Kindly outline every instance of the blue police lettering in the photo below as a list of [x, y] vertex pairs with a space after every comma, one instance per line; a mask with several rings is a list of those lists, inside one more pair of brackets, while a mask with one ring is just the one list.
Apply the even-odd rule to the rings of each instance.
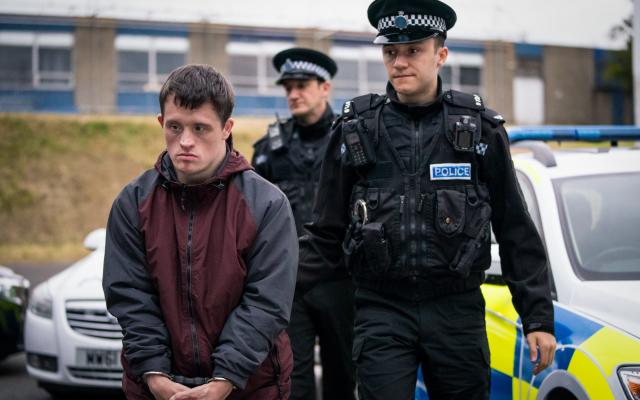
[[453, 163], [449, 164], [431, 164], [431, 180], [471, 180], [471, 165], [468, 163]]

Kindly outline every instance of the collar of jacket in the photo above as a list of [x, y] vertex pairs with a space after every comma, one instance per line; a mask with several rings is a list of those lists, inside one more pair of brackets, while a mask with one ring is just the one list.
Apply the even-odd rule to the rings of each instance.
[[237, 151], [233, 149], [227, 144], [227, 150], [224, 159], [218, 168], [211, 177], [202, 183], [190, 185], [185, 185], [179, 182], [169, 155], [166, 150], [161, 153], [156, 161], [155, 168], [165, 181], [173, 186], [188, 186], [192, 187], [209, 186], [224, 186], [230, 179], [235, 174], [252, 169], [247, 160]]
[[316, 140], [321, 138], [325, 136], [329, 131], [334, 118], [334, 114], [331, 106], [327, 103], [325, 110], [323, 114], [319, 120], [315, 123], [307, 126], [302, 126], [297, 123], [294, 118], [295, 125], [302, 140]]
[[387, 84], [386, 91], [387, 96], [390, 100], [394, 107], [401, 111], [409, 114], [416, 118], [432, 112], [440, 108], [442, 104], [443, 98], [442, 82], [440, 76], [437, 77], [437, 96], [434, 102], [424, 105], [409, 105], [401, 102], [398, 98], [397, 93], [389, 81]]

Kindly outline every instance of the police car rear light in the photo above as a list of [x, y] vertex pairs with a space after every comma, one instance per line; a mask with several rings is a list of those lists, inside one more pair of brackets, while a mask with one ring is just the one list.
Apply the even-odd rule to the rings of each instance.
[[605, 126], [594, 125], [596, 126], [532, 126], [512, 127], [508, 129], [508, 136], [511, 143], [526, 140], [559, 141], [635, 141], [640, 140], [640, 126], [625, 126], [621, 125]]
[[623, 367], [618, 370], [618, 375], [627, 396], [628, 400], [640, 400], [640, 366], [630, 366], [626, 367]]

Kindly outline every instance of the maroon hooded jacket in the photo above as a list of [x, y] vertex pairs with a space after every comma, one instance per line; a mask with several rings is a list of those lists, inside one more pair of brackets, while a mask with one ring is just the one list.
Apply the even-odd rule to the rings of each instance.
[[109, 311], [117, 318], [123, 330], [123, 387], [128, 398], [153, 399], [142, 379], [144, 372], [154, 371], [187, 377], [225, 377], [238, 387], [229, 398], [275, 399], [288, 397], [292, 359], [288, 338], [284, 330], [288, 324], [295, 285], [298, 254], [296, 229], [288, 201], [276, 187], [257, 175], [238, 152], [230, 150], [218, 171], [205, 183], [194, 185], [178, 184], [168, 153], [161, 154], [155, 166], [127, 185], [115, 200], [108, 220], [103, 280], [103, 286]]

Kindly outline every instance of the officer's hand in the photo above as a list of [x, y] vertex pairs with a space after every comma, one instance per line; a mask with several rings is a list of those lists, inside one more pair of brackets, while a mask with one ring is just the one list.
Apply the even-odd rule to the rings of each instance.
[[156, 400], [169, 400], [174, 394], [190, 389], [185, 386], [175, 382], [164, 376], [160, 375], [148, 375], [145, 380], [151, 392]]
[[233, 385], [227, 381], [212, 381], [212, 382], [184, 391], [177, 393], [169, 399], [171, 400], [224, 400], [230, 395], [233, 389]]
[[532, 374], [536, 375], [553, 363], [556, 347], [556, 341], [554, 336], [546, 332], [538, 331], [529, 333], [526, 338], [530, 349], [530, 361], [536, 365]]

